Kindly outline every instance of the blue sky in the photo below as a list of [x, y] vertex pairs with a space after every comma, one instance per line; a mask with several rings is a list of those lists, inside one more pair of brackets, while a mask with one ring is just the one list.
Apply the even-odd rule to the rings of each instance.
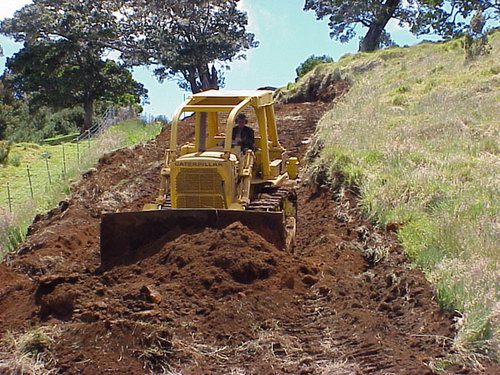
[[[358, 47], [358, 36], [347, 45], [330, 39], [327, 21], [317, 21], [313, 12], [303, 12], [304, 0], [240, 0], [240, 7], [248, 12], [249, 22], [248, 31], [253, 32], [260, 43], [259, 47], [248, 52], [246, 60], [237, 61], [230, 64], [231, 69], [225, 73], [227, 89], [253, 89], [263, 86], [282, 86], [295, 79], [295, 68], [311, 54], [319, 55], [328, 54], [336, 60], [346, 53], [355, 53]], [[145, 106], [145, 113], [152, 115], [163, 114], [171, 118], [174, 111], [188, 93], [182, 92], [172, 80], [160, 84], [153, 75], [150, 68], [135, 68], [134, 73], [135, 79], [143, 83], [149, 91], [149, 104]], [[391, 21], [387, 28], [399, 45], [410, 45], [421, 41], [399, 27], [396, 23]], [[31, 2], [30, 0], [0, 0], [0, 19], [11, 17], [14, 11]], [[4, 50], [4, 57], [0, 58], [0, 71], [4, 69], [5, 59], [20, 49], [21, 45], [17, 44], [5, 37], [0, 36], [0, 43]]]

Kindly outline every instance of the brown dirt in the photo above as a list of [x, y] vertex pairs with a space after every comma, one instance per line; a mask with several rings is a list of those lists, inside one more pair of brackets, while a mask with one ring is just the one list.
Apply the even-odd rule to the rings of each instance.
[[[52, 350], [56, 367], [66, 374], [137, 374], [166, 371], [185, 374], [347, 374], [378, 373], [419, 374], [432, 373], [429, 364], [452, 353], [449, 345], [454, 334], [452, 316], [439, 310], [430, 287], [420, 272], [409, 267], [393, 233], [377, 231], [361, 219], [354, 198], [304, 186], [299, 189], [299, 213], [297, 246], [294, 255], [282, 252], [238, 222], [222, 230], [206, 229], [200, 232], [183, 234], [174, 240], [157, 241], [153, 252], [148, 248], [138, 249], [152, 255], [132, 264], [120, 265], [105, 271], [99, 269], [99, 222], [101, 213], [138, 209], [155, 196], [161, 162], [169, 134], [166, 130], [153, 142], [107, 155], [72, 188], [71, 198], [52, 211], [37, 218], [25, 243], [0, 266], [0, 339], [8, 332], [19, 333], [41, 326], [57, 328], [57, 340]], [[284, 146], [293, 153], [303, 155], [308, 146], [304, 139], [313, 133], [318, 119], [327, 108], [325, 103], [278, 105], [276, 109]], [[181, 138], [187, 141], [192, 135], [186, 126]]]

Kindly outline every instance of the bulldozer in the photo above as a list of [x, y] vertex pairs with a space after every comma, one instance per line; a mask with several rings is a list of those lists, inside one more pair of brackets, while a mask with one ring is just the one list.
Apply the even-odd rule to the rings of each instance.
[[[124, 212], [107, 214], [102, 217], [100, 232], [100, 244], [101, 264], [105, 266], [130, 258], [137, 249], [159, 240], [175, 236], [182, 233], [210, 228], [223, 228], [234, 222], [240, 222], [279, 248], [291, 251], [294, 245], [297, 220], [297, 199], [295, 187], [298, 176], [298, 158], [289, 156], [279, 141], [274, 108], [273, 92], [268, 90], [240, 91], [210, 90], [190, 96], [178, 109], [172, 119], [170, 145], [165, 154], [165, 161], [161, 170], [159, 193], [154, 202], [146, 204], [141, 212]], [[234, 140], [233, 133], [237, 116], [244, 112], [255, 120], [254, 149], [243, 149]], [[194, 123], [194, 140], [182, 145], [178, 144], [179, 127]], [[181, 120], [183, 116], [191, 121]]]

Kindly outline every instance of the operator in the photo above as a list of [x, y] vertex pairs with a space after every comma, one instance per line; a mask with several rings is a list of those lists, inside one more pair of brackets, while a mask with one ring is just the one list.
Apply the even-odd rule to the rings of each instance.
[[247, 126], [248, 121], [246, 116], [244, 113], [240, 113], [236, 118], [236, 125], [233, 129], [232, 136], [233, 145], [240, 146], [241, 148], [241, 152], [244, 153], [248, 150], [255, 151], [255, 142], [254, 133], [253, 129]]

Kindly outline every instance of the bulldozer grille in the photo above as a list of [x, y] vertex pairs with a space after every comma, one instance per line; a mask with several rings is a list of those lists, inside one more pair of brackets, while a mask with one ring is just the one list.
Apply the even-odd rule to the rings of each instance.
[[185, 195], [179, 195], [177, 201], [177, 207], [180, 208], [223, 208], [223, 200], [221, 196], [211, 195], [207, 196]]
[[176, 203], [176, 208], [224, 208], [224, 202], [223, 198], [224, 190], [223, 180], [216, 169], [204, 168], [185, 168], [178, 173], [176, 181], [176, 194], [177, 198]]

